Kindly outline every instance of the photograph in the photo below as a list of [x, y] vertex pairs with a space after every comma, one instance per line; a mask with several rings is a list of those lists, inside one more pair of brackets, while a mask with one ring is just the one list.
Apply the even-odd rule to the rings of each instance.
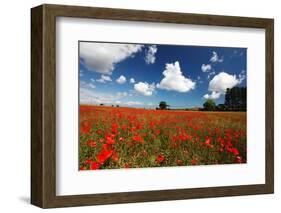
[[93, 41], [78, 41], [78, 48], [79, 106], [79, 171], [86, 170], [121, 169], [159, 167], [197, 166], [233, 164], [247, 164], [247, 47], [202, 46], [165, 44], [121, 43]]

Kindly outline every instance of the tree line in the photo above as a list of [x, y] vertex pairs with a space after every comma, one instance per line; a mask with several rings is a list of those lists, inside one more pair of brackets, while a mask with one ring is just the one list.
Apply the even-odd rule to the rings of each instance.
[[[199, 108], [200, 111], [246, 111], [247, 105], [247, 88], [245, 87], [234, 87], [230, 89], [229, 88], [226, 90], [224, 103], [216, 105], [215, 101], [213, 99], [209, 99], [204, 102], [203, 107], [204, 108]], [[168, 104], [164, 101], [159, 102], [159, 107], [156, 107], [156, 110], [170, 110]], [[184, 110], [191, 110], [187, 108], [185, 109], [181, 109]]]
[[229, 88], [227, 89], [225, 95], [225, 99], [224, 104], [220, 104], [216, 105], [215, 101], [213, 99], [209, 99], [203, 104], [203, 108], [201, 108], [201, 110], [206, 111], [246, 111], [247, 105], [247, 88], [245, 87], [234, 87], [230, 89]]

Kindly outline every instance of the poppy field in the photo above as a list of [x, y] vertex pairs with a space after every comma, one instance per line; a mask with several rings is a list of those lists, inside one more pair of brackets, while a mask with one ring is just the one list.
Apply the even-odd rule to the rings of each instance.
[[80, 105], [79, 156], [79, 170], [86, 170], [132, 168], [162, 167], [175, 166], [208, 165], [219, 164], [223, 164], [246, 163], [247, 159], [246, 126], [246, 112], [214, 112], [192, 111], [160, 110], [154, 110], [119, 107]]

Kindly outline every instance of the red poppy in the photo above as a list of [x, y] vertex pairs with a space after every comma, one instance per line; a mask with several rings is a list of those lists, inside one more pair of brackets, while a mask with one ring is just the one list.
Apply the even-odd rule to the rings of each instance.
[[90, 170], [95, 170], [99, 169], [101, 165], [97, 162], [94, 162], [90, 164]]
[[92, 147], [96, 147], [97, 143], [96, 142], [92, 140], [88, 140], [87, 143], [88, 146]]
[[83, 166], [80, 166], [79, 170], [85, 170], [87, 169]]
[[142, 137], [138, 135], [135, 135], [132, 139], [135, 141], [139, 143], [143, 143], [144, 142]]
[[93, 161], [94, 160], [88, 159], [86, 161], [85, 159], [85, 164], [91, 164]]
[[183, 165], [183, 161], [181, 160], [177, 160], [177, 164], [178, 166], [182, 166]]
[[231, 151], [234, 155], [239, 155], [239, 151], [235, 148], [232, 148]]
[[192, 159], [190, 162], [191, 165], [195, 165], [199, 162], [195, 159]]
[[81, 126], [80, 130], [82, 134], [89, 134], [91, 129], [91, 127], [90, 123], [86, 122], [85, 122], [81, 124]]
[[117, 162], [119, 159], [119, 154], [116, 152], [115, 151], [112, 155], [112, 157], [111, 157], [113, 161]]
[[160, 163], [164, 161], [165, 157], [162, 155], [158, 155], [156, 159], [157, 163]]
[[112, 144], [112, 146], [115, 142], [115, 141], [112, 137], [108, 136], [106, 136], [106, 143], [108, 144]]
[[243, 162], [242, 157], [238, 156], [236, 156], [236, 162], [238, 163], [242, 163]]
[[213, 146], [211, 143], [211, 138], [210, 137], [206, 137], [205, 145], [210, 148], [214, 147]]
[[98, 162], [102, 164], [103, 163], [112, 155], [113, 151], [111, 150], [103, 149], [97, 156]]
[[126, 163], [125, 166], [125, 168], [131, 168], [130, 164]]

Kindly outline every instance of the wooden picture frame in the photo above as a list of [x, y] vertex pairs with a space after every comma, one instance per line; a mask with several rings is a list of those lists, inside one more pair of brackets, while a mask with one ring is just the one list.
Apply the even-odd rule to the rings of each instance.
[[[262, 194], [274, 193], [274, 19], [240, 17], [178, 13], [132, 10], [56, 5], [50, 5], [46, 4], [31, 9], [31, 111], [31, 203], [39, 207], [44, 208], [92, 205], [139, 202], [173, 200], [196, 198], [203, 198], [227, 196]], [[266, 129], [266, 135], [265, 139], [266, 145], [265, 154], [266, 152], [265, 184], [200, 188], [151, 191], [130, 192], [80, 195], [56, 196], [56, 53], [56, 17], [88, 18], [118, 20], [169, 23], [202, 25], [256, 28], [265, 29], [266, 39], [266, 59], [265, 57], [266, 65], [266, 117], [265, 121]]]

